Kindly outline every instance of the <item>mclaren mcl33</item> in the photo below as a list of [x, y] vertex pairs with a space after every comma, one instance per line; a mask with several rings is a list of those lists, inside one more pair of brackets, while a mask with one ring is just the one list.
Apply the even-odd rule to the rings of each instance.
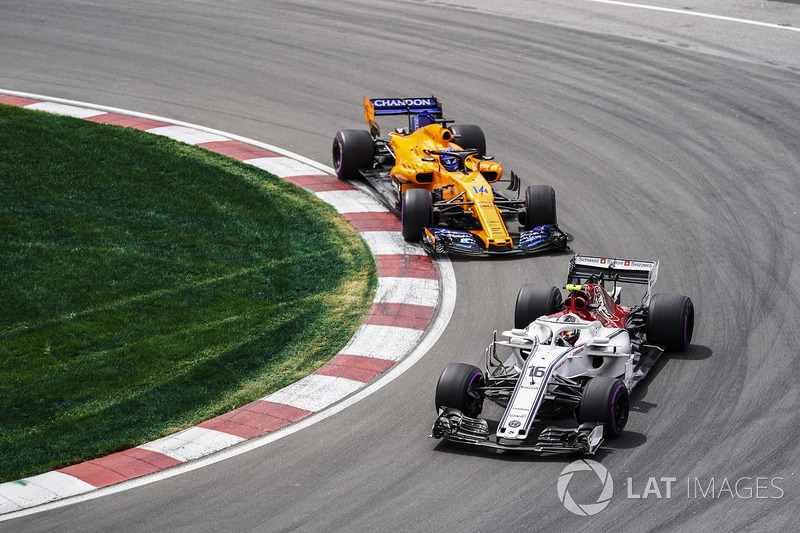
[[[401, 218], [402, 234], [407, 241], [420, 241], [431, 252], [473, 255], [518, 254], [567, 249], [568, 237], [557, 225], [555, 192], [550, 185], [529, 185], [520, 199], [520, 178], [513, 172], [505, 179], [502, 164], [486, 154], [485, 138], [480, 126], [454, 123], [442, 117], [442, 106], [435, 97], [423, 98], [400, 98], [364, 99], [365, 118], [370, 130], [340, 130], [335, 135], [332, 148], [333, 166], [340, 179], [363, 182], [373, 190], [379, 200], [391, 211]], [[396, 129], [383, 138], [375, 116], [408, 115], [408, 126]], [[505, 193], [495, 188], [500, 182], [508, 184]]]

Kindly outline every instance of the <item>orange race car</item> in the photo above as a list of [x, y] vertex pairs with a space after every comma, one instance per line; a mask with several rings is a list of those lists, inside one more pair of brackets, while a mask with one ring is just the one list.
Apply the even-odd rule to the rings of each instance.
[[[332, 150], [333, 164], [339, 179], [361, 180], [371, 187], [380, 201], [402, 219], [402, 236], [409, 241], [421, 241], [428, 251], [474, 255], [532, 253], [553, 249], [567, 249], [568, 236], [557, 226], [555, 192], [550, 185], [527, 186], [523, 199], [519, 198], [520, 179], [512, 171], [505, 181], [501, 163], [487, 155], [484, 133], [477, 125], [457, 124], [442, 118], [442, 106], [435, 97], [390, 99], [364, 99], [366, 122], [371, 130], [341, 130], [335, 134]], [[408, 115], [408, 126], [389, 132], [389, 139], [383, 139], [375, 117], [383, 115]], [[492, 187], [501, 181], [508, 184], [508, 190], [516, 193], [516, 198], [510, 198]], [[518, 231], [509, 230], [509, 224], [518, 223]]]

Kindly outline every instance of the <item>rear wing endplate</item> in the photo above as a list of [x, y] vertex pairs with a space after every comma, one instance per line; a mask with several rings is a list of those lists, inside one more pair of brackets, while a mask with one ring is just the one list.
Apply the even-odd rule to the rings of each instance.
[[659, 261], [647, 261], [575, 255], [570, 262], [568, 277], [568, 283], [580, 283], [594, 277], [597, 283], [606, 281], [642, 284], [647, 285], [647, 292], [643, 299], [644, 306], [649, 302], [652, 286], [657, 280]]
[[415, 98], [383, 98], [369, 99], [364, 96], [365, 116], [365, 120], [372, 130], [374, 135], [380, 133], [380, 129], [375, 121], [375, 116], [392, 115], [416, 115], [425, 112], [429, 113], [436, 118], [442, 118], [442, 106], [438, 99], [433, 96], [429, 97]]

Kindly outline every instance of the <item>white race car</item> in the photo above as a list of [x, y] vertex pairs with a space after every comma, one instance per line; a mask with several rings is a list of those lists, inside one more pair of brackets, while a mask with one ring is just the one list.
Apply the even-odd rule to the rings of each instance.
[[[504, 340], [497, 340], [497, 331], [486, 352], [486, 372], [471, 364], [451, 363], [442, 373], [437, 384], [435, 402], [438, 415], [430, 436], [449, 441], [497, 449], [509, 449], [546, 453], [595, 452], [605, 439], [618, 437], [627, 423], [630, 402], [629, 393], [646, 374], [665, 350], [682, 351], [690, 344], [694, 325], [694, 307], [690, 298], [675, 294], [650, 294], [658, 272], [658, 262], [582, 256], [576, 255], [570, 262], [565, 300], [557, 287], [531, 284], [522, 286], [516, 301], [514, 329], [503, 333]], [[647, 287], [640, 304], [630, 308], [620, 305], [621, 285], [626, 283], [643, 284]], [[499, 422], [491, 422], [479, 417], [485, 397], [506, 408]], [[537, 430], [539, 420], [564, 418], [574, 414], [579, 427], [549, 427]]]

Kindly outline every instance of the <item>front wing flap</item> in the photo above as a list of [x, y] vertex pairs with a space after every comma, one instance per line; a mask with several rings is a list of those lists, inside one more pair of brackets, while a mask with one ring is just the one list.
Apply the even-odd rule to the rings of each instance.
[[582, 453], [592, 455], [596, 452], [604, 441], [602, 424], [583, 424], [576, 428], [547, 427], [542, 431], [533, 445], [523, 445], [507, 444], [491, 439], [488, 423], [485, 419], [467, 417], [460, 410], [449, 408], [444, 408], [434, 423], [430, 437], [458, 443], [499, 450], [511, 450], [532, 452], [542, 454]]
[[557, 225], [545, 225], [521, 232], [515, 247], [502, 250], [488, 250], [481, 246], [480, 238], [469, 232], [437, 227], [425, 228], [422, 242], [424, 247], [430, 252], [436, 253], [474, 255], [531, 254], [556, 249], [563, 250], [567, 249], [568, 237]]

